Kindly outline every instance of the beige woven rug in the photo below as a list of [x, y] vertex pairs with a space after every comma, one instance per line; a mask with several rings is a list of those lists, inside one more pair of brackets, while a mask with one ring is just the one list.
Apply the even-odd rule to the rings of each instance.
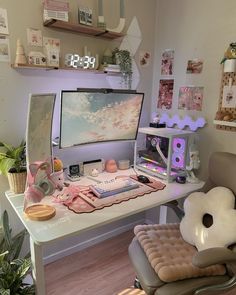
[[145, 295], [147, 294], [143, 291], [138, 289], [130, 288], [128, 288], [122, 291], [115, 295]]
[[[137, 289], [132, 288], [128, 288], [114, 295], [146, 295], [146, 293], [144, 291]], [[234, 290], [232, 290], [226, 293], [223, 294], [225, 295], [235, 295], [236, 293], [236, 291]]]

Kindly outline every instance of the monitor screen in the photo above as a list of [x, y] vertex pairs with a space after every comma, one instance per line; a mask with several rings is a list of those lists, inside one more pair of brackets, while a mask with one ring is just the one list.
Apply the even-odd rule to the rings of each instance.
[[76, 91], [70, 91], [66, 90], [61, 92], [61, 109], [60, 132], [60, 140], [59, 147], [62, 148], [70, 147], [84, 144], [111, 141], [135, 140], [137, 135], [144, 95], [143, 93], [137, 93], [133, 91], [91, 89], [81, 89]]

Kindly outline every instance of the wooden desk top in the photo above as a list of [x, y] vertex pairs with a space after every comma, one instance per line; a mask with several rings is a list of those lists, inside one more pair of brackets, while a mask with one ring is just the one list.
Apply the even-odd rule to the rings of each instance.
[[[42, 202], [54, 206], [56, 209], [56, 215], [51, 219], [47, 221], [34, 221], [27, 219], [23, 211], [23, 204], [24, 194], [15, 194], [9, 191], [5, 193], [7, 200], [8, 200], [30, 235], [34, 242], [40, 244], [47, 244], [53, 241], [78, 234], [91, 229], [113, 222], [137, 213], [159, 206], [172, 200], [180, 199], [188, 194], [201, 188], [204, 183], [202, 182], [195, 184], [185, 183], [187, 184], [170, 183], [160, 180], [166, 184], [165, 190], [154, 192], [148, 195], [148, 197], [141, 197], [108, 207], [101, 210], [97, 210], [91, 213], [77, 214], [71, 211], [65, 206], [59, 203], [54, 203], [51, 197], [45, 197]], [[95, 179], [100, 181], [111, 179], [118, 175], [126, 175], [133, 174], [132, 168], [130, 171], [126, 170], [121, 170], [116, 173], [102, 173]], [[83, 176], [76, 184], [86, 185], [90, 185], [96, 182]]]

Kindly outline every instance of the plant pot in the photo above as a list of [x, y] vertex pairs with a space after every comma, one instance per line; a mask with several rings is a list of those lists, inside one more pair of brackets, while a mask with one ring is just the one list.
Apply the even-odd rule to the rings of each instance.
[[15, 173], [9, 172], [7, 173], [9, 185], [10, 186], [10, 190], [16, 194], [23, 193], [24, 193], [25, 189], [27, 176], [27, 172], [26, 171], [22, 171], [22, 172]]

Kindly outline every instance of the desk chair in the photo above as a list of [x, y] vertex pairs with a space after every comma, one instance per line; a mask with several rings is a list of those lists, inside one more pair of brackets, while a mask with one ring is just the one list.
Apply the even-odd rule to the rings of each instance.
[[[134, 231], [136, 236], [132, 241], [129, 247], [129, 256], [136, 272], [139, 281], [141, 286], [147, 295], [196, 295], [221, 294], [236, 287], [236, 214], [235, 205], [236, 185], [236, 155], [224, 152], [216, 152], [211, 155], [209, 162], [209, 176], [201, 192], [192, 193], [184, 202], [184, 216], [180, 224], [146, 225], [136, 226]], [[221, 208], [227, 207], [226, 213], [224, 218]], [[189, 264], [185, 263], [186, 256], [190, 256]], [[220, 224], [219, 230], [214, 228], [216, 223]], [[209, 238], [213, 227], [214, 231], [213, 236]], [[225, 205], [224, 201], [229, 198], [230, 201]], [[197, 270], [195, 273], [191, 273], [191, 268]], [[163, 253], [159, 248], [163, 248], [167, 253]], [[166, 266], [167, 260], [170, 260], [169, 266]], [[223, 221], [228, 218], [229, 224]], [[224, 237], [226, 241], [220, 239]], [[221, 196], [216, 197], [217, 193]], [[196, 204], [196, 210], [193, 209]], [[178, 208], [177, 213], [181, 210]], [[157, 248], [159, 252], [155, 252]]]

